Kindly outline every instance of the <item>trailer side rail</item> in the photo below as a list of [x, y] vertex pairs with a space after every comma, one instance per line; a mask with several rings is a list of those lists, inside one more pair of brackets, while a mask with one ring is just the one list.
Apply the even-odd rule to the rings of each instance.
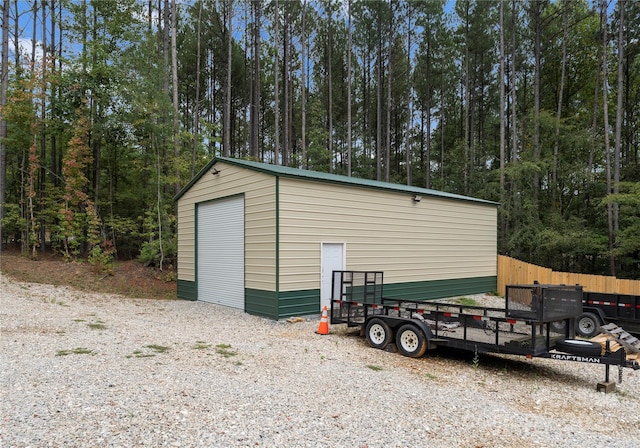
[[432, 340], [438, 345], [489, 352], [537, 356], [553, 348], [556, 340], [567, 338], [568, 325], [554, 325], [550, 322], [540, 323], [527, 319], [505, 317], [505, 309], [474, 306], [464, 306], [416, 301], [401, 301], [383, 298], [383, 304], [371, 304], [363, 302], [338, 300], [332, 300], [331, 320], [332, 324], [346, 324], [351, 327], [362, 327], [372, 316], [385, 316], [409, 320], [419, 320], [430, 326], [433, 336]]

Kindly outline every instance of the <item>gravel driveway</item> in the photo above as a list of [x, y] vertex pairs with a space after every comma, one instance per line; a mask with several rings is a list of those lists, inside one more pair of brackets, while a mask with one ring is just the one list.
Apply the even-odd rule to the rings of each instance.
[[604, 366], [483, 354], [475, 367], [472, 353], [439, 351], [416, 360], [369, 348], [364, 339], [342, 326], [332, 326], [329, 336], [317, 335], [318, 318], [298, 323], [276, 322], [244, 314], [240, 311], [201, 302], [140, 300], [101, 294], [89, 294], [62, 287], [20, 283], [1, 276], [0, 280], [1, 356], [0, 446], [5, 447], [130, 447], [134, 446], [229, 447], [544, 447], [640, 447], [640, 371], [624, 370], [624, 379], [614, 394], [596, 393], [595, 384], [604, 379]]

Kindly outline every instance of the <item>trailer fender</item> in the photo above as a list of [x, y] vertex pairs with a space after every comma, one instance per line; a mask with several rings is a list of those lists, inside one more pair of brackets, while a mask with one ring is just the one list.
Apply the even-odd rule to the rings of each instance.
[[575, 355], [586, 356], [601, 356], [602, 352], [602, 346], [599, 344], [594, 342], [577, 339], [564, 339], [556, 342], [556, 349], [563, 352]]

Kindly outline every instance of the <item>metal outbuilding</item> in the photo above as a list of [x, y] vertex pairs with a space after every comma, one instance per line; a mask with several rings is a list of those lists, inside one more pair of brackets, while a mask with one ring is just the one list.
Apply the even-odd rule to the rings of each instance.
[[317, 172], [230, 158], [219, 157], [212, 160], [176, 197], [178, 213], [178, 298], [200, 300], [234, 307], [253, 314], [279, 319], [293, 316], [318, 313], [331, 299], [331, 273], [335, 270], [384, 271], [385, 297], [423, 300], [492, 291], [496, 289], [497, 261], [497, 203], [428, 189]]

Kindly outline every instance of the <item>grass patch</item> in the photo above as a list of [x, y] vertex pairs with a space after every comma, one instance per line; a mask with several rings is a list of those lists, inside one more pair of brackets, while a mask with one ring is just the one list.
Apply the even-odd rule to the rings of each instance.
[[100, 322], [96, 322], [98, 323], [91, 323], [87, 324], [88, 327], [95, 330], [103, 330], [107, 329], [107, 327], [104, 323]]
[[166, 346], [157, 345], [151, 344], [153, 345], [147, 345], [146, 348], [148, 348], [153, 351], [157, 353], [164, 353], [170, 350], [170, 348]]
[[91, 350], [86, 348], [77, 347], [79, 348], [75, 348], [68, 350], [59, 350], [56, 354], [56, 356], [66, 356], [72, 354], [91, 354], [95, 353]]
[[465, 297], [461, 297], [454, 300], [455, 303], [464, 306], [481, 306], [481, 304], [474, 299]]
[[127, 355], [126, 358], [131, 358], [134, 356], [137, 358], [146, 358], [155, 357], [156, 355], [152, 353], [139, 353], [137, 354], [131, 355]]
[[145, 358], [157, 356], [153, 353], [146, 353], [141, 350], [135, 350], [132, 355], [127, 355], [126, 358], [129, 359], [133, 357], [140, 358]]
[[207, 349], [211, 347], [211, 344], [207, 343], [203, 341], [196, 341], [195, 345], [192, 348], [196, 350], [203, 350]]
[[368, 368], [374, 371], [381, 371], [384, 369], [380, 366], [372, 365], [367, 365]]
[[429, 373], [426, 373], [425, 376], [427, 379], [432, 380], [437, 380], [437, 376], [434, 375]]
[[129, 359], [133, 357], [138, 358], [146, 358], [155, 357], [157, 353], [164, 353], [170, 350], [170, 348], [165, 346], [157, 345], [146, 345], [143, 349], [135, 350], [133, 351], [132, 355], [127, 355], [126, 358]]
[[236, 356], [237, 352], [231, 349], [232, 347], [231, 345], [227, 344], [217, 344], [215, 348], [216, 353], [217, 353], [227, 358], [229, 357]]

